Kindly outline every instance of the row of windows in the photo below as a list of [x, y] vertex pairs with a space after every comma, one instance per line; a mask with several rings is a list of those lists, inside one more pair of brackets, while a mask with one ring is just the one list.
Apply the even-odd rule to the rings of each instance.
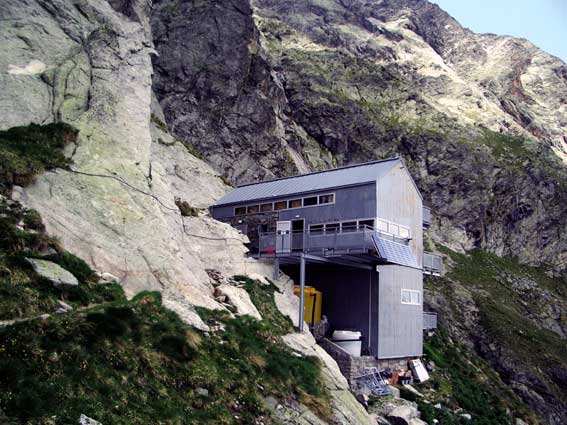
[[294, 199], [251, 205], [244, 207], [236, 207], [234, 211], [235, 215], [255, 214], [263, 212], [267, 212], [298, 208], [328, 204], [333, 204], [335, 201], [335, 193], [326, 194]]
[[410, 239], [410, 228], [399, 224], [382, 219], [377, 219], [377, 231], [398, 237], [402, 239]]
[[328, 223], [322, 224], [313, 224], [309, 225], [309, 233], [313, 234], [334, 233], [341, 233], [356, 232], [357, 230], [361, 230], [367, 227], [372, 228], [374, 227], [374, 219], [366, 219], [362, 220], [339, 222]]
[[401, 304], [417, 305], [421, 305], [421, 291], [417, 290], [413, 290], [403, 289], [401, 291]]

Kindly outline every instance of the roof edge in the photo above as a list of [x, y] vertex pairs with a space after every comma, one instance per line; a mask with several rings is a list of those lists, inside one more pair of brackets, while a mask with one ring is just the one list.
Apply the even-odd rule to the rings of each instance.
[[256, 185], [271, 182], [284, 180], [301, 177], [311, 175], [321, 174], [334, 171], [364, 166], [385, 162], [399, 160], [403, 162], [402, 158], [399, 156], [389, 158], [380, 160], [376, 160], [362, 163], [352, 164], [344, 166], [317, 171], [309, 173], [299, 174], [292, 176], [290, 176], [261, 181], [253, 183], [249, 183], [241, 185], [236, 186], [234, 189]]

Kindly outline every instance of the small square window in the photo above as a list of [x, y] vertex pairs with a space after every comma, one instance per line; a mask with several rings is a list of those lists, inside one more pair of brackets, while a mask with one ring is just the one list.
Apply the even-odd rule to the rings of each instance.
[[370, 219], [372, 220], [360, 220], [358, 224], [359, 224], [359, 230], [369, 229], [370, 230], [374, 228], [374, 220]]
[[320, 195], [319, 198], [319, 204], [327, 204], [334, 203], [334, 194], [328, 194], [326, 195]]
[[246, 207], [236, 207], [235, 210], [235, 215], [242, 215], [246, 214]]
[[397, 224], [389, 223], [389, 228], [388, 232], [393, 235], [398, 236], [399, 234], [399, 227]]
[[383, 232], [387, 233], [388, 231], [388, 222], [384, 220], [378, 219], [377, 226], [377, 230]]
[[274, 203], [274, 210], [282, 210], [287, 209], [287, 201], [278, 201]]
[[338, 233], [340, 229], [340, 223], [329, 223], [325, 225], [325, 229], [326, 233]]
[[312, 234], [322, 234], [324, 229], [324, 225], [322, 224], [316, 224], [314, 225], [310, 225], [309, 228], [309, 232]]
[[289, 201], [289, 208], [300, 208], [302, 205], [302, 199], [294, 199]]
[[417, 305], [421, 305], [421, 291], [413, 290], [402, 289], [401, 292], [401, 304]]
[[318, 203], [318, 197], [316, 196], [312, 197], [308, 197], [303, 199], [303, 205], [306, 206], [310, 206], [317, 205]]
[[259, 212], [259, 206], [257, 205], [247, 206], [247, 213], [250, 214], [254, 214]]
[[342, 231], [343, 233], [350, 232], [355, 232], [357, 229], [357, 223], [355, 222], [343, 222], [342, 225]]
[[271, 203], [265, 203], [267, 204], [262, 204], [260, 207], [260, 211], [263, 212], [268, 212], [272, 211], [273, 207], [273, 204]]

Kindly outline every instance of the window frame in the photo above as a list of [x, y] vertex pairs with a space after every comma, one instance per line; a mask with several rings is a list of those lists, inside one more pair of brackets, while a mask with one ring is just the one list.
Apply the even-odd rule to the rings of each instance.
[[[266, 212], [270, 212], [274, 211], [274, 203], [272, 202], [268, 202], [270, 203], [264, 203], [260, 204], [260, 212], [262, 213]], [[264, 210], [263, 208], [267, 206], [271, 207], [269, 208], [271, 209]]]
[[[418, 306], [422, 305], [422, 291], [413, 289], [408, 289], [402, 288], [401, 291], [400, 296], [401, 304], [406, 305], [411, 305]], [[418, 298], [417, 302], [413, 302], [413, 296], [411, 295], [415, 295], [416, 293]], [[409, 301], [404, 301], [404, 293], [408, 295], [409, 297]]]

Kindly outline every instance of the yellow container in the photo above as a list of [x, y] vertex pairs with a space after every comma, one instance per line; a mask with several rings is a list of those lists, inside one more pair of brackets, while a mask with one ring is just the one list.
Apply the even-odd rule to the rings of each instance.
[[[304, 311], [305, 322], [312, 324], [321, 322], [322, 302], [322, 293], [315, 288], [310, 286], [305, 286]], [[294, 291], [295, 295], [299, 297], [300, 295], [300, 286], [295, 286]]]

